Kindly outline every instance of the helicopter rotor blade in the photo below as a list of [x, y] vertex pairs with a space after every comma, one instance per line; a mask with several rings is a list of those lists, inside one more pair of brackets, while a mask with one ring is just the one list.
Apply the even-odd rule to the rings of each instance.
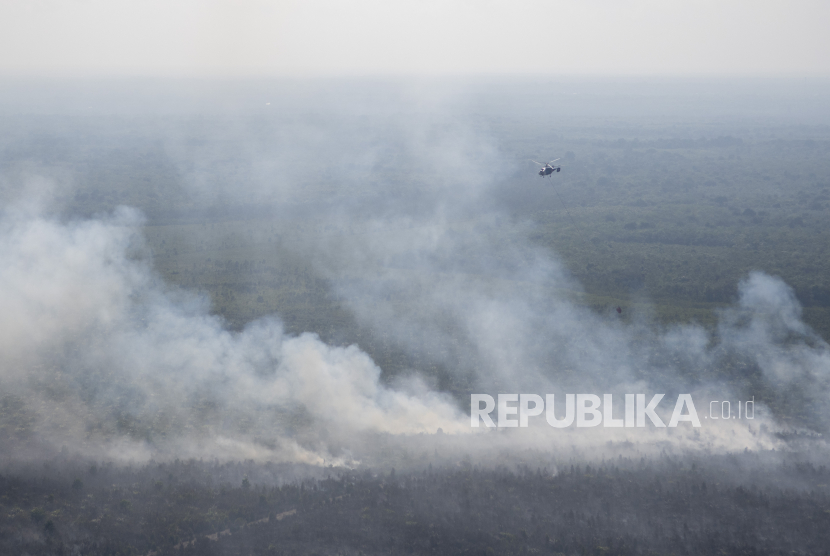
[[561, 159], [561, 157], [556, 159], [555, 159], [549, 162], [551, 163], [551, 164]]
[[539, 165], [544, 166], [544, 164], [531, 159], [531, 161]]

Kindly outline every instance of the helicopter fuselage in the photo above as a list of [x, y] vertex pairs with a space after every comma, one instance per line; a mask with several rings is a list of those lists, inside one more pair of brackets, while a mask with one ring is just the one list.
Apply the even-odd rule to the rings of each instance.
[[540, 176], [546, 176], [552, 174], [553, 172], [557, 172], [561, 171], [561, 167], [553, 167], [549, 165], [547, 165], [538, 172]]

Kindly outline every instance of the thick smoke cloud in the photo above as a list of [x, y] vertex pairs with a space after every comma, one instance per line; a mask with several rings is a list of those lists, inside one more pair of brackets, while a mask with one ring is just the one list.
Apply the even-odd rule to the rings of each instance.
[[[789, 287], [777, 278], [754, 272], [740, 285], [737, 305], [723, 312], [715, 335], [698, 326], [661, 327], [642, 314], [629, 323], [575, 303], [580, 287], [557, 257], [530, 240], [534, 228], [502, 206], [504, 178], [517, 168], [484, 126], [456, 113], [458, 98], [398, 97], [363, 102], [323, 98], [324, 110], [286, 104], [285, 113], [193, 120], [161, 131], [168, 156], [176, 163], [195, 205], [224, 205], [240, 199], [274, 214], [270, 226], [286, 252], [307, 261], [359, 323], [383, 343], [411, 356], [412, 368], [394, 377], [387, 377], [359, 345], [328, 345], [313, 334], [287, 335], [277, 314], [234, 331], [210, 311], [210, 299], [168, 286], [153, 270], [152, 257], [142, 237], [142, 215], [128, 208], [87, 219], [69, 219], [39, 208], [29, 197], [4, 211], [0, 225], [0, 355], [3, 402], [16, 419], [2, 424], [4, 438], [28, 449], [64, 445], [90, 456], [129, 458], [215, 457], [346, 464], [443, 452], [458, 457], [529, 450], [547, 454], [603, 454], [611, 443], [645, 453], [674, 448], [711, 451], [785, 447], [787, 435], [828, 428], [828, 346], [801, 321], [799, 305]], [[620, 400], [625, 393], [694, 394], [702, 418], [710, 400], [756, 400], [756, 419], [673, 429], [550, 429], [539, 416], [529, 429], [493, 432], [470, 430], [467, 408], [470, 393], [610, 393]]]
[[141, 236], [141, 217], [125, 207], [109, 217], [84, 221], [60, 222], [10, 209], [3, 216], [0, 242], [2, 298], [2, 379], [5, 404], [24, 399], [28, 427], [11, 435], [67, 445], [90, 454], [140, 458], [174, 455], [280, 459], [318, 463], [336, 461], [330, 449], [343, 449], [351, 435], [367, 432], [394, 434], [459, 430], [459, 413], [446, 396], [433, 392], [412, 393], [388, 388], [379, 383], [380, 369], [358, 347], [327, 347], [313, 333], [288, 338], [277, 320], [255, 321], [240, 333], [227, 332], [219, 318], [208, 315], [206, 300], [166, 289], [149, 266]]
[[[271, 459], [317, 463], [354, 463], [366, 455], [351, 450], [373, 450], [366, 434], [414, 435], [442, 430], [460, 436], [458, 444], [470, 453], [510, 446], [553, 452], [568, 447], [588, 450], [609, 440], [719, 450], [739, 442], [753, 448], [776, 445], [773, 439], [753, 427], [707, 425], [699, 431], [551, 430], [537, 426], [514, 436], [471, 433], [467, 418], [449, 397], [416, 382], [386, 386], [380, 382], [380, 369], [357, 346], [331, 347], [312, 334], [286, 337], [277, 319], [259, 320], [236, 334], [225, 329], [221, 320], [208, 314], [207, 300], [167, 288], [152, 271], [141, 235], [141, 216], [126, 207], [103, 219], [63, 222], [11, 208], [2, 217], [0, 282], [4, 403], [24, 399], [27, 428], [5, 432], [11, 441], [33, 440], [72, 447], [89, 455], [142, 459], [178, 456]], [[634, 338], [638, 330], [603, 324], [602, 317], [559, 298], [544, 303], [530, 281], [518, 293], [471, 288], [450, 278], [415, 300], [422, 305], [440, 307], [463, 329], [469, 341], [459, 350], [484, 364], [475, 386], [497, 385], [497, 392], [652, 392], [668, 385], [677, 369], [652, 365]], [[756, 272], [741, 285], [740, 304], [725, 315], [720, 331], [733, 350], [754, 355], [770, 381], [788, 383], [805, 374], [826, 393], [827, 354], [824, 348], [782, 344], [782, 333], [805, 333], [792, 292], [779, 280]], [[687, 326], [658, 336], [656, 349], [701, 364], [716, 364], [717, 355], [706, 347], [702, 330]], [[555, 263], [536, 260], [518, 273], [559, 278]], [[664, 377], [647, 380], [633, 376], [640, 365], [650, 365]], [[401, 329], [430, 328], [399, 316]], [[393, 316], [371, 313], [381, 325], [394, 321]], [[775, 424], [760, 411], [757, 423]], [[537, 362], [558, 355], [549, 367]], [[438, 342], [424, 334], [418, 342]], [[423, 449], [423, 437], [410, 443]], [[696, 384], [697, 391], [712, 385]]]

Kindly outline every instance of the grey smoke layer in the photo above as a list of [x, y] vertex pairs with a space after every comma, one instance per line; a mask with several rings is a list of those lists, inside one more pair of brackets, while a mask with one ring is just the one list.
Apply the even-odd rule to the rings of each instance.
[[9, 211], [4, 215], [2, 247], [3, 333], [3, 384], [7, 404], [11, 396], [25, 401], [25, 411], [36, 436], [94, 454], [103, 451], [141, 459], [156, 454], [250, 458], [273, 457], [321, 464], [331, 445], [342, 446], [344, 437], [361, 432], [415, 433], [455, 424], [458, 414], [445, 396], [427, 391], [417, 396], [379, 385], [380, 369], [356, 347], [336, 348], [324, 345], [312, 334], [286, 338], [277, 320], [258, 321], [239, 334], [226, 331], [218, 318], [209, 316], [203, 299], [166, 293], [141, 257], [140, 216], [124, 208], [106, 219], [63, 223]]
[[[166, 149], [184, 177], [186, 194], [205, 206], [239, 198], [274, 212], [274, 227], [288, 249], [310, 263], [359, 322], [387, 344], [446, 371], [443, 384], [416, 367], [390, 380], [359, 346], [329, 346], [313, 334], [286, 335], [277, 314], [233, 332], [211, 313], [209, 299], [167, 287], [156, 273], [142, 236], [142, 215], [129, 207], [87, 219], [68, 219], [44, 209], [28, 194], [4, 210], [0, 230], [0, 364], [5, 415], [16, 415], [2, 430], [8, 441], [26, 445], [67, 446], [94, 457], [148, 458], [207, 457], [347, 464], [381, 459], [389, 449], [427, 453], [441, 447], [461, 456], [518, 448], [552, 454], [565, 449], [591, 451], [612, 442], [633, 443], [644, 451], [674, 448], [716, 451], [784, 446], [781, 433], [826, 432], [829, 359], [827, 344], [807, 328], [792, 290], [778, 278], [754, 272], [740, 284], [738, 304], [723, 313], [715, 336], [697, 326], [659, 327], [644, 314], [629, 324], [580, 306], [571, 300], [581, 289], [554, 255], [528, 240], [530, 226], [500, 205], [501, 181], [517, 168], [483, 125], [451, 116], [457, 98], [422, 94], [378, 103], [327, 100], [323, 114], [244, 115], [207, 124], [198, 119], [162, 132]], [[674, 428], [551, 430], [540, 416], [530, 429], [500, 433], [471, 430], [467, 413], [470, 392], [558, 394], [694, 394], [701, 416], [709, 400], [745, 400], [756, 395], [756, 420]], [[434, 437], [438, 427], [455, 438]]]

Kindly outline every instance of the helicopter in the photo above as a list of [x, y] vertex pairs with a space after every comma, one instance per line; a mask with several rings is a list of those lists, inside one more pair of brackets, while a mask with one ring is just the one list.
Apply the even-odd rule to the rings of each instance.
[[533, 162], [543, 167], [537, 172], [541, 176], [546, 176], [550, 175], [554, 172], [561, 172], [561, 166], [554, 166], [551, 164], [561, 159], [557, 158], [547, 163], [543, 164], [533, 160]]

